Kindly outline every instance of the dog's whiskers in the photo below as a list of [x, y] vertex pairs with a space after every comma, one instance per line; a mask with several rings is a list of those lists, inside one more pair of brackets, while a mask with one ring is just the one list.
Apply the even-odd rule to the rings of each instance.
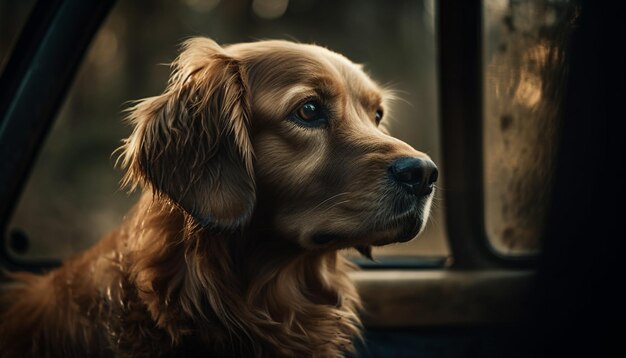
[[329, 207], [324, 209], [324, 211], [328, 211], [333, 208], [342, 204], [344, 204], [352, 201], [349, 199], [343, 201], [337, 202], [333, 204]]
[[[332, 200], [337, 198], [341, 196], [350, 194], [350, 192], [342, 192], [325, 199], [312, 208], [307, 210], [305, 214], [310, 214], [319, 208], [323, 205], [331, 201]], [[335, 206], [340, 204], [333, 204], [330, 206], [324, 210], [328, 210]]]

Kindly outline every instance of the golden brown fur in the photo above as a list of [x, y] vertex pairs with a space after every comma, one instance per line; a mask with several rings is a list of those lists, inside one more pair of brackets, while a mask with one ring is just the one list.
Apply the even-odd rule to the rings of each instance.
[[[119, 228], [91, 249], [66, 262], [62, 267], [45, 275], [15, 274], [20, 284], [3, 297], [4, 311], [0, 325], [0, 352], [3, 357], [164, 356], [187, 356], [204, 352], [214, 356], [305, 357], [335, 357], [353, 349], [352, 340], [360, 335], [359, 297], [347, 274], [353, 267], [336, 250], [354, 246], [367, 256], [371, 246], [409, 239], [424, 227], [432, 196], [420, 200], [409, 198], [388, 183], [387, 168], [391, 159], [403, 156], [427, 156], [380, 131], [374, 113], [385, 106], [385, 93], [355, 65], [342, 56], [317, 46], [271, 41], [233, 45], [223, 48], [204, 37], [186, 41], [167, 89], [162, 95], [142, 100], [129, 111], [134, 130], [121, 149], [121, 162], [126, 171], [124, 184], [145, 189], [140, 200]], [[326, 125], [314, 128], [299, 124], [290, 115], [310, 97], [322, 103], [330, 120]], [[331, 239], [319, 241], [327, 233]]]

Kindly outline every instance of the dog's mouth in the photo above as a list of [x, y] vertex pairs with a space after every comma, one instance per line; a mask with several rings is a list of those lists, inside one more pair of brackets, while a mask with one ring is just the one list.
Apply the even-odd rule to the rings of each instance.
[[[371, 257], [371, 247], [408, 242], [418, 236], [424, 228], [429, 216], [432, 201], [434, 194], [416, 200], [402, 195], [394, 197], [390, 204], [366, 215], [360, 220], [360, 224], [334, 228], [332, 224], [325, 227], [319, 227], [306, 235], [301, 242], [303, 246], [310, 249], [331, 250], [338, 250], [348, 248], [354, 248], [367, 257]], [[361, 213], [367, 212], [365, 208]]]

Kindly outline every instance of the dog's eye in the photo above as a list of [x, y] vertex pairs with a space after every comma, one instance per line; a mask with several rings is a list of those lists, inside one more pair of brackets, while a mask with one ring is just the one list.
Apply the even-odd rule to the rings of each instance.
[[317, 117], [319, 117], [320, 112], [316, 103], [312, 102], [307, 102], [298, 110], [298, 114], [300, 118], [307, 121], [311, 121], [317, 119]]
[[383, 117], [383, 111], [382, 109], [378, 109], [375, 114], [375, 119], [377, 126], [380, 123]]
[[324, 126], [328, 123], [325, 112], [322, 107], [318, 102], [312, 101], [308, 101], [299, 107], [293, 115], [292, 117], [298, 122], [307, 126], [319, 127]]

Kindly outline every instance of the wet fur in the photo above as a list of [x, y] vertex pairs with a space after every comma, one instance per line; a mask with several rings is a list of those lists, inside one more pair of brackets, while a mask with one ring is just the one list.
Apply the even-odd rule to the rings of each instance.
[[[203, 352], [216, 356], [267, 357], [338, 357], [353, 349], [353, 340], [360, 335], [359, 297], [347, 274], [353, 267], [336, 250], [354, 246], [367, 256], [373, 243], [394, 240], [416, 213], [424, 216], [431, 202], [407, 203], [397, 216], [388, 209], [405, 198], [388, 187], [384, 174], [391, 157], [422, 154], [380, 131], [371, 118], [376, 109], [384, 104], [383, 92], [354, 63], [321, 47], [273, 41], [221, 47], [207, 38], [189, 40], [173, 65], [174, 71], [164, 94], [140, 101], [129, 111], [133, 132], [121, 148], [120, 163], [126, 170], [124, 185], [143, 188], [143, 195], [119, 228], [89, 250], [64, 263], [62, 267], [44, 275], [14, 274], [15, 287], [2, 297], [3, 312], [0, 327], [0, 352], [3, 357], [56, 357], [115, 356], [124, 357], [187, 356]], [[347, 118], [327, 136], [320, 131], [304, 130], [284, 120], [299, 101], [314, 92], [327, 102], [336, 117]], [[321, 227], [346, 236], [341, 242], [311, 248], [311, 236]]]

